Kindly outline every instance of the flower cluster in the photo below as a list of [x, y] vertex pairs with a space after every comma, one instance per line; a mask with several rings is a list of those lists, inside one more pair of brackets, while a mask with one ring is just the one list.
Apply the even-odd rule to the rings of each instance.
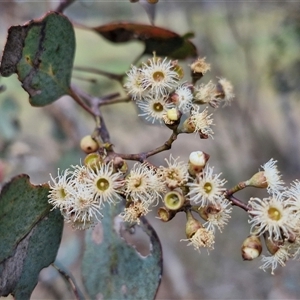
[[151, 210], [150, 207], [152, 205], [157, 205], [162, 196], [161, 194], [164, 190], [164, 185], [163, 185], [153, 167], [145, 163], [144, 164], [136, 163], [128, 174], [125, 179], [124, 192], [126, 199], [126, 207], [124, 211], [121, 215], [125, 221], [132, 223], [139, 222], [139, 218], [147, 214]]
[[[122, 158], [117, 157], [105, 163], [105, 156], [95, 163], [96, 154], [89, 154], [85, 160], [85, 165], [76, 165], [62, 172], [58, 171], [58, 176], [50, 182], [49, 202], [55, 208], [59, 209], [67, 222], [77, 229], [86, 229], [101, 221], [103, 207], [124, 201], [125, 207], [120, 215], [124, 221], [134, 224], [139, 224], [141, 217], [146, 215], [156, 206], [162, 203], [158, 210], [158, 218], [166, 222], [171, 220], [178, 212], [183, 212], [187, 215], [186, 228], [186, 241], [198, 251], [202, 248], [213, 249], [216, 230], [222, 231], [229, 220], [232, 209], [231, 204], [242, 205], [238, 202], [232, 203], [232, 194], [245, 187], [265, 188], [269, 196], [264, 198], [252, 197], [244, 208], [249, 213], [250, 235], [244, 242], [242, 248], [242, 255], [245, 260], [251, 260], [261, 255], [262, 247], [261, 237], [264, 241], [270, 256], [262, 256], [262, 270], [271, 269], [272, 275], [279, 264], [283, 267], [289, 258], [300, 258], [300, 181], [294, 181], [289, 188], [285, 187], [276, 165], [276, 161], [272, 159], [262, 166], [262, 170], [253, 175], [250, 179], [240, 183], [232, 189], [228, 190], [224, 187], [227, 181], [221, 177], [223, 173], [215, 173], [213, 168], [208, 163], [209, 156], [200, 150], [191, 153], [188, 162], [181, 161], [171, 155], [165, 161], [165, 165], [155, 166], [147, 162], [134, 164], [130, 171]], [[203, 224], [195, 218], [195, 214], [202, 218]]]
[[[215, 228], [222, 230], [227, 223], [230, 216], [231, 209], [228, 200], [224, 198], [224, 185], [226, 181], [220, 178], [221, 174], [213, 174], [213, 168], [207, 164], [208, 156], [203, 152], [198, 151], [191, 153], [189, 162], [184, 162], [170, 155], [168, 159], [165, 159], [166, 165], [154, 166], [147, 162], [134, 164], [130, 170], [123, 172], [117, 171], [115, 165], [117, 158], [105, 164], [102, 157], [101, 162], [95, 163], [93, 154], [89, 154], [85, 160], [86, 165], [74, 166], [61, 173], [55, 178], [51, 176], [49, 200], [53, 207], [61, 210], [66, 222], [71, 223], [74, 228], [81, 229], [90, 228], [102, 219], [102, 208], [107, 204], [111, 205], [124, 200], [125, 208], [120, 215], [124, 221], [134, 224], [139, 224], [141, 217], [147, 215], [152, 209], [160, 203], [164, 205], [158, 209], [159, 218], [163, 221], [169, 221], [179, 212], [185, 212], [188, 217], [187, 223], [189, 244], [193, 245], [198, 251], [202, 246], [213, 250]], [[205, 220], [203, 225], [192, 216], [192, 211]]]
[[[201, 246], [209, 249], [213, 249], [214, 237], [216, 228], [221, 231], [228, 222], [232, 208], [228, 206], [231, 204], [224, 196], [225, 188], [224, 189], [225, 180], [220, 178], [221, 174], [213, 174], [214, 169], [207, 164], [208, 156], [202, 151], [191, 152], [188, 163], [180, 162], [177, 157], [175, 160], [172, 156], [167, 160], [168, 167], [161, 166], [158, 171], [162, 181], [166, 183], [166, 192], [163, 201], [165, 206], [158, 210], [159, 218], [163, 221], [168, 221], [173, 218], [176, 213], [180, 211], [185, 211], [187, 215], [186, 231], [187, 241], [189, 241], [189, 245], [193, 245], [195, 249], [200, 251]], [[199, 215], [205, 222], [203, 225], [191, 214], [193, 212]]]
[[125, 179], [124, 192], [126, 196], [126, 207], [124, 211], [121, 215], [125, 221], [128, 221], [132, 223], [136, 222], [139, 223], [139, 217], [145, 215], [151, 210], [151, 206], [157, 206], [162, 199], [167, 195], [169, 191], [177, 189], [184, 186], [184, 185], [188, 180], [188, 168], [186, 164], [175, 159], [170, 155], [169, 159], [166, 159], [167, 166], [154, 167], [146, 163], [141, 164], [137, 163], [135, 164]]
[[[110, 146], [103, 147], [89, 135], [81, 141], [81, 148], [88, 154], [84, 165], [73, 166], [61, 173], [54, 179], [51, 175], [49, 202], [62, 213], [66, 221], [76, 228], [85, 230], [101, 220], [103, 207], [107, 204], [111, 205], [123, 201], [124, 209], [120, 215], [124, 221], [133, 224], [139, 224], [141, 217], [145, 216], [155, 207], [159, 205], [157, 211], [159, 219], [165, 222], [172, 220], [177, 213], [184, 212], [187, 218], [186, 225], [186, 241], [198, 251], [202, 248], [213, 249], [216, 230], [222, 232], [231, 217], [232, 205], [239, 206], [247, 212], [251, 226], [250, 235], [244, 242], [242, 248], [242, 255], [245, 260], [252, 260], [262, 253], [262, 237], [270, 254], [262, 258], [262, 269], [271, 268], [272, 274], [278, 265], [283, 266], [288, 259], [300, 257], [300, 181], [294, 181], [289, 188], [284, 187], [284, 183], [273, 159], [262, 166], [262, 170], [253, 175], [250, 179], [240, 183], [231, 189], [225, 189], [226, 180], [222, 178], [222, 173], [215, 173], [214, 168], [207, 163], [209, 155], [201, 151], [191, 152], [188, 162], [181, 161], [171, 155], [166, 160], [166, 165], [155, 166], [146, 160], [144, 154], [140, 155], [138, 160], [143, 162], [136, 162], [130, 170], [122, 157], [116, 156]], [[140, 115], [152, 123], [156, 121], [162, 122], [172, 130], [172, 136], [164, 145], [169, 145], [178, 134], [197, 132], [202, 139], [213, 137], [213, 120], [207, 106], [215, 108], [230, 104], [234, 96], [232, 85], [224, 78], [219, 78], [217, 85], [212, 82], [196, 84], [210, 68], [204, 58], [196, 60], [191, 66], [192, 83], [182, 82], [183, 71], [176, 61], [159, 58], [155, 56], [140, 67], [131, 66], [124, 88], [141, 111]], [[265, 188], [268, 194], [265, 198], [252, 197], [247, 205], [232, 195], [245, 187]], [[201, 223], [195, 216], [202, 218]], [[203, 110], [200, 105], [206, 105]], [[113, 154], [109, 160], [109, 153]]]
[[98, 165], [94, 168], [83, 165], [72, 166], [72, 169], [67, 169], [61, 175], [59, 171], [56, 179], [51, 176], [52, 182], [49, 182], [50, 190], [48, 197], [49, 199], [49, 203], [53, 205], [53, 208], [59, 208], [66, 221], [67, 222], [72, 224], [73, 228], [80, 229], [86, 229], [94, 225], [99, 222], [102, 216], [101, 210], [105, 204], [114, 204], [122, 199], [121, 195], [120, 195], [123, 184], [122, 173], [118, 172], [114, 172], [112, 163], [110, 163]]
[[262, 256], [262, 260], [263, 264], [260, 268], [264, 270], [271, 268], [271, 273], [273, 274], [278, 265], [284, 266], [286, 261], [291, 258], [299, 258], [300, 234], [300, 185], [299, 181], [294, 181], [289, 188], [283, 186], [284, 182], [281, 180], [281, 176], [277, 168], [275, 160], [272, 159], [262, 166], [263, 170], [257, 173], [250, 179], [246, 183], [247, 186], [253, 186], [262, 188], [266, 188], [269, 196], [261, 199], [256, 197], [251, 198], [248, 203], [249, 209], [249, 223], [252, 225], [250, 231], [251, 235], [264, 238], [267, 249], [270, 254], [269, 256]]
[[[133, 65], [131, 69], [127, 74], [127, 79], [124, 88], [141, 111], [140, 116], [153, 123], [156, 121], [167, 124], [171, 124], [179, 119], [183, 113], [187, 116], [183, 126], [180, 130], [187, 133], [194, 132], [199, 132], [201, 137], [205, 138], [212, 136], [213, 132], [211, 128], [213, 121], [206, 108], [201, 112], [200, 105], [209, 105], [214, 108], [218, 107], [221, 103], [228, 106], [234, 97], [233, 90], [231, 83], [224, 78], [219, 78], [217, 85], [211, 81], [207, 84], [196, 85], [196, 81], [202, 77], [211, 67], [205, 62], [205, 58], [200, 58], [191, 65], [193, 83], [181, 82], [183, 75], [183, 69], [179, 66], [177, 61], [167, 60], [167, 58], [163, 59], [155, 56], [150, 59], [139, 68]], [[176, 109], [178, 117], [175, 120], [170, 116], [169, 111]]]

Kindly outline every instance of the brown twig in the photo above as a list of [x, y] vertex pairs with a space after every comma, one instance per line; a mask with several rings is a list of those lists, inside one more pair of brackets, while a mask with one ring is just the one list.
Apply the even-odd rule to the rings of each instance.
[[76, 1], [74, 0], [60, 0], [60, 2], [58, 6], [54, 11], [61, 13], [70, 5], [74, 2]]
[[84, 98], [86, 100], [92, 105], [97, 106], [97, 111], [100, 106], [125, 102], [130, 102], [131, 100], [131, 98], [130, 97], [120, 98], [116, 98], [120, 96], [120, 93], [114, 93], [101, 97], [101, 98], [93, 96], [87, 93], [75, 86], [72, 86], [72, 88], [79, 96]]
[[230, 189], [226, 191], [226, 196], [228, 197], [239, 191], [243, 189], [247, 186], [246, 183], [247, 182], [241, 182], [237, 184], [237, 185]]
[[172, 147], [173, 142], [177, 139], [178, 134], [177, 132], [173, 132], [169, 139], [161, 146], [147, 152], [144, 152], [136, 154], [127, 154], [115, 153], [116, 156], [119, 156], [126, 160], [131, 160], [136, 161], [145, 162], [147, 158], [161, 152], [168, 150]]
[[178, 133], [173, 131], [172, 135], [170, 137], [163, 145], [152, 150], [147, 152], [146, 155], [147, 158], [163, 151], [165, 151], [171, 149], [173, 142], [177, 139]]
[[99, 116], [100, 122], [100, 126], [99, 126], [95, 129], [98, 131], [99, 135], [104, 143], [110, 143], [110, 137], [109, 132], [107, 128], [106, 124], [101, 113], [101, 111]]
[[231, 203], [233, 206], [237, 206], [246, 211], [247, 213], [250, 209], [250, 207], [246, 204], [234, 196], [233, 195], [229, 195], [231, 196], [226, 197]]
[[75, 93], [76, 91], [76, 95], [79, 95], [89, 103], [90, 110], [95, 118], [96, 122], [95, 134], [96, 136], [100, 136], [103, 142], [106, 143], [110, 143], [110, 136], [101, 112], [100, 108], [99, 108], [103, 100], [107, 105], [108, 103], [106, 102], [112, 101], [114, 98], [119, 96], [119, 93], [115, 93], [102, 97], [103, 98], [94, 97], [83, 91], [77, 87], [73, 86], [72, 88]]
[[81, 107], [94, 117], [96, 116], [93, 110], [84, 102], [82, 100], [78, 94], [71, 88], [69, 90], [69, 94]]

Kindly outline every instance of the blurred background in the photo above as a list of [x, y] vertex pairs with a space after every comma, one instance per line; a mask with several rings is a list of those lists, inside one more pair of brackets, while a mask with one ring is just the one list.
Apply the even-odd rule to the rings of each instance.
[[[216, 81], [218, 77], [224, 77], [232, 82], [236, 96], [231, 106], [214, 110], [214, 139], [202, 140], [193, 135], [181, 135], [172, 147], [172, 155], [186, 161], [191, 151], [202, 150], [210, 155], [210, 164], [228, 180], [227, 188], [249, 178], [265, 163], [271, 158], [275, 158], [287, 184], [299, 177], [300, 158], [300, 104], [300, 4], [292, 1], [262, 2], [197, 1], [160, 1], [156, 6], [155, 25], [163, 27], [182, 35], [188, 32], [194, 32], [195, 36], [191, 41], [196, 45], [201, 57], [211, 64], [211, 72], [205, 74], [201, 82], [206, 83], [211, 79]], [[164, 273], [157, 299], [299, 299], [300, 263], [289, 261], [286, 267], [277, 269], [274, 276], [259, 270], [260, 259], [250, 262], [243, 262], [240, 253], [240, 246], [250, 232], [245, 212], [234, 207], [232, 217], [222, 234], [217, 234], [215, 248], [208, 256], [205, 249], [200, 254], [179, 240], [184, 238], [185, 218], [183, 214], [168, 223], [161, 223], [152, 212], [148, 219], [156, 230], [162, 242], [164, 257]], [[49, 181], [49, 173], [56, 174], [58, 166], [63, 169], [72, 164], [78, 164], [84, 155], [79, 148], [79, 141], [84, 135], [92, 133], [94, 126], [93, 120], [68, 97], [64, 97], [55, 103], [43, 108], [34, 108], [29, 105], [27, 93], [23, 90], [16, 76], [0, 79], [0, 84], [5, 89], [0, 94], [0, 184], [21, 173], [29, 174], [33, 183], [37, 184]], [[131, 102], [104, 107], [103, 112], [116, 152], [137, 153], [162, 145], [170, 135], [169, 128], [148, 124], [138, 117], [136, 109]], [[77, 46], [74, 66], [96, 67], [103, 70], [120, 74], [128, 70], [132, 62], [143, 50], [142, 43], [112, 44], [95, 33], [75, 27]], [[81, 1], [74, 3], [64, 11], [71, 21], [93, 27], [116, 21], [151, 23], [142, 4], [125, 1]], [[0, 49], [4, 48], [8, 28], [13, 25], [21, 25], [29, 20], [39, 18], [46, 12], [57, 7], [58, 3], [50, 1], [30, 2], [29, 1], [0, 1]], [[80, 260], [83, 248], [83, 232], [76, 232], [66, 225], [58, 258], [80, 282]], [[62, 278], [52, 269], [42, 270], [40, 281], [31, 299], [70, 299], [74, 296], [66, 288]], [[120, 85], [103, 77], [74, 70], [72, 84], [77, 85], [89, 93], [99, 97], [116, 92], [125, 95]], [[245, 202], [252, 196], [267, 196], [263, 190], [248, 189], [236, 195]], [[151, 163], [164, 164], [164, 158], [169, 157], [170, 150], [151, 158]], [[141, 239], [136, 239], [137, 247], [149, 247], [141, 232]], [[186, 80], [189, 80], [188, 65], [193, 61], [188, 59], [179, 63], [186, 69]]]

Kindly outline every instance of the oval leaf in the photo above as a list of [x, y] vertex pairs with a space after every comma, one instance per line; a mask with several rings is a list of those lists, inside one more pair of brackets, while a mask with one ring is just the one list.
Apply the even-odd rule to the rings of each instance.
[[61, 238], [63, 226], [63, 218], [59, 211], [50, 211], [51, 207], [48, 203], [48, 196], [49, 189], [48, 185], [35, 186], [31, 184], [27, 175], [19, 175], [13, 179], [3, 187], [0, 196], [0, 296], [6, 296], [11, 293], [18, 299], [29, 299], [32, 292], [37, 283], [39, 274], [42, 269], [52, 263], [55, 259]]
[[69, 90], [75, 50], [75, 37], [73, 27], [70, 21], [64, 16], [55, 12], [50, 12], [45, 17], [40, 20], [32, 21], [26, 25], [22, 26], [14, 26], [9, 29], [8, 36], [3, 55], [0, 68], [0, 72], [2, 76], [9, 76], [14, 73], [17, 73], [24, 89], [28, 92], [30, 99], [30, 103], [34, 106], [43, 106], [53, 102], [62, 96], [68, 94]]
[[123, 224], [121, 220], [118, 216], [120, 209], [115, 206], [107, 206], [104, 210], [104, 216], [103, 222], [97, 225], [93, 230], [89, 230], [86, 235], [86, 243], [82, 266], [82, 272], [85, 287], [91, 299], [154, 299], [159, 286], [162, 272], [162, 254], [159, 240], [154, 230], [144, 218], [141, 226], [144, 231], [150, 238], [151, 246], [149, 255], [144, 257], [135, 250], [132, 246], [128, 245], [124, 239], [120, 237], [119, 230]]
[[145, 46], [144, 54], [152, 55], [154, 50], [158, 56], [167, 56], [174, 59], [184, 59], [188, 57], [193, 57], [197, 56], [197, 51], [195, 45], [190, 41], [189, 41], [187, 36], [182, 37], [176, 33], [166, 29], [159, 27], [148, 25], [123, 22], [117, 23], [110, 23], [102, 26], [91, 28], [96, 32], [108, 40], [115, 43], [119, 43], [137, 40], [144, 42]]

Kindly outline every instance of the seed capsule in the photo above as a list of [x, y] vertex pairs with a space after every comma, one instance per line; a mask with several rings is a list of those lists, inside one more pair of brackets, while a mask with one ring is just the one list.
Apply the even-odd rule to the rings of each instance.
[[80, 146], [83, 151], [88, 154], [89, 153], [91, 153], [97, 151], [99, 147], [98, 143], [90, 136], [92, 135], [87, 135], [81, 139]]

